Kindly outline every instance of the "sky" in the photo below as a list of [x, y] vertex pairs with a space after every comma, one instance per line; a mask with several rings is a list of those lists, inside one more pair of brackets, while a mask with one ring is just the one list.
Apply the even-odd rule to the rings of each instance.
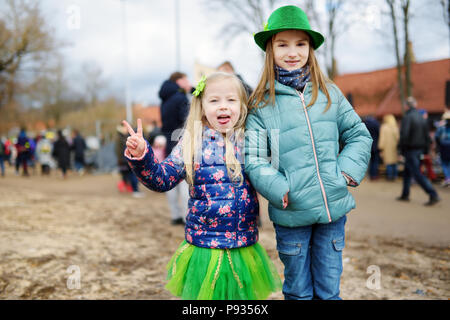
[[[47, 22], [53, 29], [57, 38], [68, 44], [60, 50], [69, 74], [79, 73], [83, 63], [95, 64], [102, 69], [102, 75], [110, 91], [120, 97], [125, 95], [126, 68], [128, 72], [131, 101], [145, 105], [159, 104], [158, 92], [161, 85], [176, 69], [175, 38], [175, 0], [126, 0], [126, 29], [124, 28], [123, 9], [124, 5], [121, 0], [41, 0], [41, 8]], [[194, 63], [197, 62], [211, 67], [216, 67], [225, 60], [231, 61], [237, 71], [252, 87], [256, 86], [262, 67], [261, 51], [256, 45], [251, 34], [242, 34], [231, 41], [226, 41], [221, 33], [223, 26], [229, 22], [230, 17], [225, 11], [212, 11], [204, 4], [205, 0], [180, 0], [180, 51], [181, 55], [180, 68], [194, 82]], [[365, 7], [362, 12], [351, 17], [355, 21], [344, 33], [339, 35], [336, 51], [338, 62], [338, 69], [341, 74], [369, 71], [393, 67], [395, 63], [394, 53], [389, 34], [391, 27], [383, 15], [385, 0], [372, 0], [372, 5]], [[418, 62], [449, 58], [449, 35], [437, 0], [414, 0], [414, 15], [410, 30], [415, 55]], [[301, 0], [280, 2], [280, 6], [286, 4], [301, 4]], [[126, 34], [127, 50], [125, 51], [124, 30]], [[322, 7], [323, 0], [318, 0], [318, 7]]]

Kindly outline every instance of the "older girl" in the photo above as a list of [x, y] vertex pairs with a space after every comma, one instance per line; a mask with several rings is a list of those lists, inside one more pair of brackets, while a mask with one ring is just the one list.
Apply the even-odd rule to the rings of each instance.
[[255, 188], [269, 201], [269, 215], [275, 227], [279, 256], [285, 267], [283, 292], [286, 299], [339, 299], [339, 286], [342, 269], [342, 252], [344, 245], [346, 214], [355, 207], [355, 202], [346, 185], [357, 186], [364, 177], [369, 159], [372, 140], [367, 129], [339, 89], [323, 76], [313, 52], [324, 42], [323, 36], [310, 28], [306, 14], [297, 6], [284, 6], [272, 13], [264, 30], [254, 35], [256, 43], [266, 54], [263, 72], [259, 84], [250, 99], [250, 109], [246, 124], [247, 133], [246, 154], [246, 172]]

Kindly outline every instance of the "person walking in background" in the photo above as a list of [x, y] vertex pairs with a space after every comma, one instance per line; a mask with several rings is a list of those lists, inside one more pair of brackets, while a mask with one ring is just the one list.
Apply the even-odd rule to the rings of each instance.
[[430, 140], [427, 124], [422, 116], [416, 108], [417, 104], [416, 100], [412, 97], [408, 97], [406, 101], [406, 111], [401, 122], [399, 147], [405, 160], [405, 165], [403, 175], [403, 187], [401, 195], [397, 200], [402, 201], [410, 201], [409, 197], [412, 177], [429, 196], [429, 201], [424, 205], [428, 206], [432, 206], [441, 200], [430, 182], [420, 171], [420, 159], [422, 154], [429, 148]]
[[[192, 86], [185, 74], [180, 72], [173, 72], [168, 80], [164, 81], [159, 92], [159, 96], [161, 99], [161, 107], [162, 133], [166, 138], [167, 143], [166, 148], [166, 154], [170, 154], [173, 148], [177, 143], [179, 134], [178, 130], [183, 128], [189, 109], [189, 101], [187, 96], [192, 90]], [[185, 225], [185, 217], [187, 210], [187, 202], [189, 197], [188, 192], [188, 185], [183, 181], [174, 188], [167, 192], [167, 196], [169, 200], [169, 205], [171, 212], [172, 224], [177, 225]]]
[[[432, 155], [433, 155], [434, 140], [432, 137], [432, 132], [430, 129], [431, 125], [428, 120], [428, 112], [424, 109], [418, 109], [418, 112], [421, 114], [424, 119], [427, 126], [427, 130], [428, 134], [430, 137], [429, 141], [428, 146], [424, 151], [424, 153], [421, 158], [421, 171], [422, 175], [425, 171], [428, 178], [431, 182], [435, 182], [437, 180], [437, 176], [433, 168], [433, 159]], [[425, 170], [423, 170], [422, 167], [425, 167]]]
[[117, 127], [117, 134], [115, 144], [115, 151], [118, 162], [119, 171], [121, 175], [121, 180], [118, 184], [118, 188], [120, 192], [132, 192], [132, 196], [136, 198], [141, 198], [145, 195], [139, 191], [139, 187], [137, 178], [130, 167], [124, 155], [124, 151], [126, 147], [127, 131], [126, 127], [122, 124]]
[[12, 164], [12, 156], [13, 150], [16, 148], [13, 148], [13, 145], [11, 141], [7, 136], [4, 141], [5, 152], [4, 156], [4, 160], [6, 160], [11, 167]]
[[[249, 113], [246, 121], [245, 170], [255, 188], [269, 203], [268, 212], [275, 229], [278, 254], [284, 266], [283, 292], [285, 299], [301, 300], [314, 299], [340, 299], [340, 282], [343, 269], [342, 252], [345, 246], [345, 226], [348, 214], [355, 206], [355, 201], [347, 186], [357, 187], [365, 176], [370, 157], [372, 139], [369, 132], [354, 109], [336, 85], [325, 78], [317, 61], [315, 51], [324, 41], [324, 37], [318, 32], [311, 29], [305, 12], [297, 6], [283, 6], [272, 13], [264, 30], [254, 34], [255, 43], [265, 52], [265, 62], [260, 80], [249, 101]], [[343, 141], [343, 150], [339, 150], [339, 141]]]
[[399, 129], [395, 118], [392, 114], [388, 114], [383, 117], [383, 122], [380, 128], [379, 138], [378, 143], [378, 148], [380, 151], [380, 155], [386, 168], [386, 176], [388, 181], [394, 181], [397, 177], [398, 148], [399, 136]]
[[371, 149], [371, 156], [369, 164], [369, 176], [370, 180], [374, 180], [378, 179], [379, 174], [380, 154], [379, 156], [378, 141], [379, 137], [380, 125], [377, 119], [375, 119], [371, 114], [363, 119], [363, 121], [367, 128], [373, 140], [373, 143]]
[[436, 131], [435, 135], [435, 139], [440, 156], [441, 163], [442, 169], [444, 176], [444, 180], [442, 183], [442, 187], [450, 187], [450, 111], [446, 111], [442, 116], [442, 122]]
[[44, 131], [41, 135], [41, 137], [38, 142], [36, 147], [36, 151], [37, 161], [40, 163], [41, 167], [41, 175], [50, 175], [50, 171], [53, 164], [52, 157], [52, 148], [53, 148], [52, 144], [50, 140], [51, 134], [50, 132], [45, 133]]
[[252, 94], [253, 90], [250, 85], [247, 84], [242, 77], [242, 76], [236, 73], [234, 68], [231, 63], [232, 62], [226, 61], [217, 67], [218, 71], [236, 75], [242, 83], [245, 89], [248, 98]]
[[55, 158], [62, 173], [62, 177], [65, 179], [67, 176], [67, 170], [69, 169], [70, 165], [70, 148], [69, 144], [63, 134], [62, 130], [58, 130], [57, 133], [57, 140], [54, 142], [53, 147], [52, 154], [53, 158]]
[[87, 147], [86, 146], [85, 140], [77, 129], [76, 128], [73, 132], [73, 138], [72, 142], [71, 149], [74, 153], [74, 163], [76, 172], [78, 172], [81, 176], [84, 172], [85, 160], [85, 151]]
[[17, 154], [15, 163], [16, 175], [20, 174], [19, 173], [20, 166], [22, 165], [23, 169], [23, 176], [29, 176], [28, 169], [28, 163], [30, 155], [30, 144], [29, 139], [26, 134], [25, 128], [22, 128], [19, 133], [15, 147], [17, 151]]

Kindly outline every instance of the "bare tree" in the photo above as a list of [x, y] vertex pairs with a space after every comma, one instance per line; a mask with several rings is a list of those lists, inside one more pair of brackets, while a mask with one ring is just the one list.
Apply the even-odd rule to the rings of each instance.
[[[250, 35], [263, 30], [263, 27], [274, 7], [281, 0], [204, 0], [205, 6], [212, 11], [217, 11], [225, 9], [230, 14], [230, 22], [225, 25], [221, 30], [220, 33], [224, 37], [224, 44], [231, 41], [241, 34], [245, 34]], [[262, 51], [260, 56], [263, 56]]]
[[401, 0], [401, 5], [403, 16], [402, 15], [403, 21], [404, 35], [405, 57], [404, 61], [405, 71], [405, 78], [406, 92], [407, 96], [412, 96], [412, 92], [411, 69], [411, 62], [412, 58], [411, 54], [412, 54], [410, 46], [409, 33], [410, 11], [410, 0]]
[[102, 76], [102, 71], [100, 67], [94, 63], [85, 62], [82, 66], [82, 71], [84, 76], [85, 86], [85, 92], [88, 102], [90, 106], [95, 106], [99, 99], [99, 95], [101, 91], [106, 87], [106, 83]]
[[397, 81], [399, 89], [402, 108], [402, 114], [404, 111], [404, 104], [405, 102], [404, 89], [402, 71], [402, 61], [400, 57], [399, 41], [399, 37], [397, 27], [396, 0], [385, 0], [388, 5], [392, 24], [393, 36], [395, 52], [396, 59], [397, 75]]
[[[448, 26], [449, 31], [450, 33], [450, 4], [448, 0], [439, 0], [440, 3], [442, 7], [443, 11], [443, 17], [445, 22]], [[449, 35], [450, 37], [450, 34]]]
[[325, 15], [319, 13], [319, 9], [316, 7], [317, 1], [311, 0], [305, 0], [302, 4], [306, 13], [307, 13], [311, 26], [317, 28], [317, 30], [325, 36], [326, 40], [324, 44], [324, 49], [317, 52], [324, 58], [326, 70], [329, 78], [333, 79], [337, 76], [338, 72], [336, 53], [336, 45], [339, 38], [347, 32], [350, 26], [354, 24], [356, 15], [351, 13], [359, 12], [362, 16], [362, 12], [364, 2], [351, 0], [325, 0]]
[[55, 44], [51, 32], [47, 29], [45, 21], [40, 11], [38, 2], [30, 2], [23, 0], [2, 0], [6, 8], [0, 18], [0, 107], [12, 101], [15, 92], [17, 72], [27, 61], [41, 59], [41, 54], [53, 50]]

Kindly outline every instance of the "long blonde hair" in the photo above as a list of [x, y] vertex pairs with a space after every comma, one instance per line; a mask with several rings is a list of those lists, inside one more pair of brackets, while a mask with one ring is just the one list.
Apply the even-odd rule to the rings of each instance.
[[[275, 103], [275, 79], [274, 60], [273, 43], [275, 35], [267, 42], [266, 48], [265, 61], [261, 78], [255, 90], [249, 98], [249, 109], [267, 106], [270, 102], [273, 106]], [[317, 100], [319, 88], [326, 96], [328, 101], [325, 111], [329, 109], [331, 105], [331, 99], [326, 84], [329, 83], [333, 83], [322, 73], [315, 55], [314, 50], [311, 44], [311, 39], [309, 39], [309, 55], [307, 63], [309, 66], [312, 85], [312, 98], [310, 102], [307, 106], [308, 107], [312, 106]], [[269, 89], [265, 88], [269, 83]], [[267, 92], [268, 94], [268, 98], [266, 98]]]
[[245, 122], [247, 115], [247, 95], [241, 81], [235, 75], [222, 72], [216, 72], [207, 77], [204, 90], [198, 97], [194, 96], [192, 100], [189, 113], [185, 124], [182, 144], [183, 158], [185, 164], [186, 174], [186, 180], [190, 185], [194, 185], [195, 168], [199, 165], [202, 160], [202, 140], [203, 126], [207, 124], [206, 116], [203, 109], [202, 102], [205, 90], [207, 90], [209, 84], [216, 81], [231, 81], [235, 83], [240, 103], [240, 114], [238, 120], [232, 129], [228, 130], [224, 138], [225, 144], [225, 162], [227, 169], [228, 175], [231, 181], [238, 181], [241, 185], [243, 182], [242, 170], [240, 161], [236, 158], [235, 151], [235, 144], [239, 146], [241, 142], [243, 142]]

